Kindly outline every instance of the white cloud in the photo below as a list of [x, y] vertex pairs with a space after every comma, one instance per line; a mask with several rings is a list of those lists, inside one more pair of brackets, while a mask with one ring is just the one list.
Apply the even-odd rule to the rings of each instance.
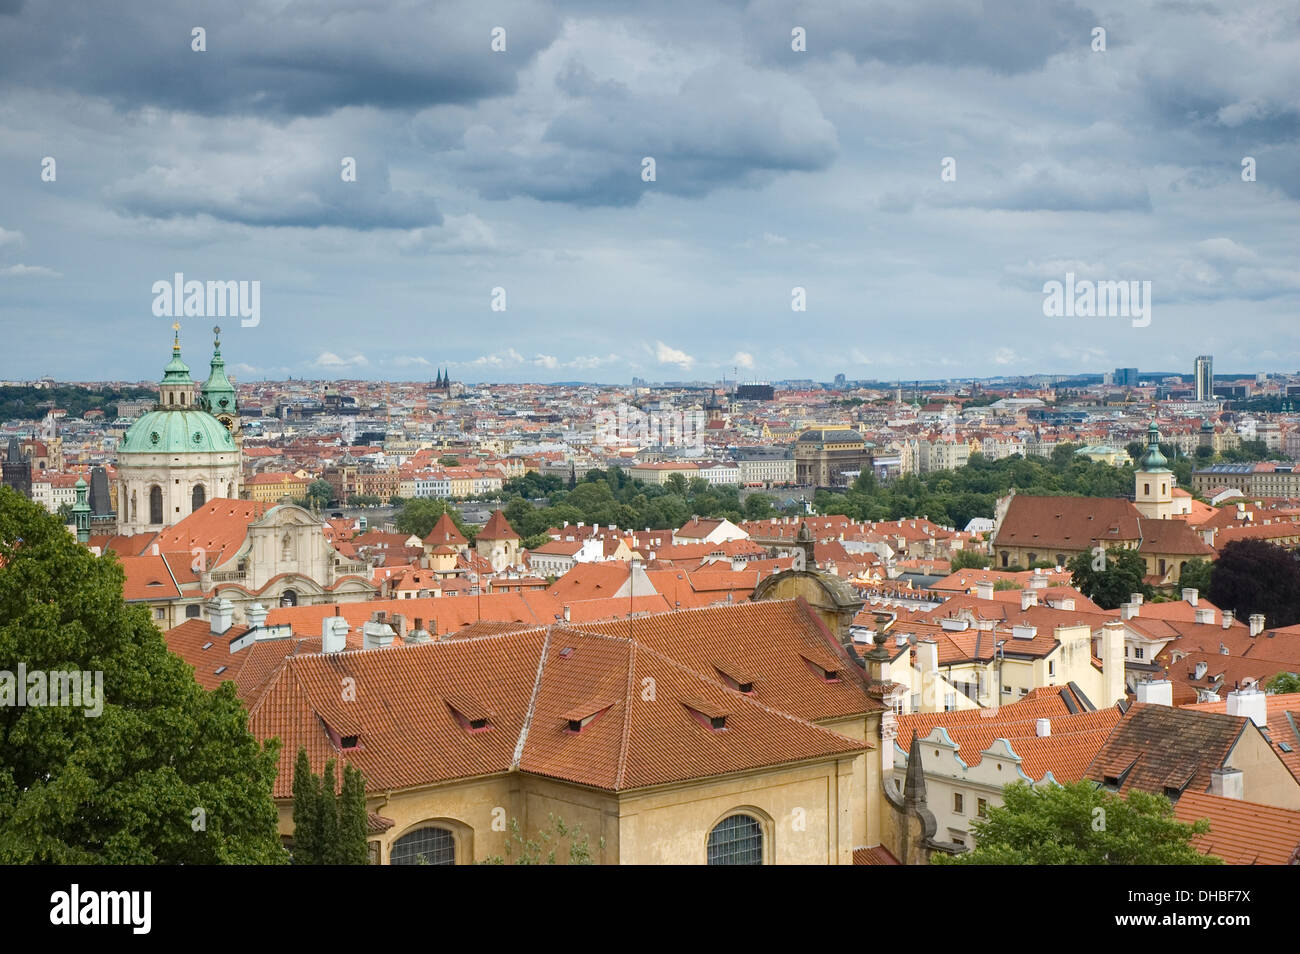
[[0, 268], [0, 276], [13, 277], [62, 277], [61, 273], [52, 269], [42, 266], [31, 266], [18, 264], [4, 268]]
[[425, 358], [418, 356], [400, 356], [393, 359], [388, 363], [395, 367], [410, 367], [414, 366], [425, 367], [432, 367], [431, 363]]
[[754, 359], [751, 353], [743, 351], [737, 351], [730, 361], [736, 367], [747, 369], [752, 369], [754, 366]]
[[685, 370], [689, 370], [695, 362], [694, 358], [685, 352], [670, 346], [661, 341], [656, 341], [655, 354], [658, 363], [678, 366]]
[[559, 365], [558, 359], [555, 356], [539, 354], [533, 359], [533, 363], [538, 366], [550, 370], [556, 369]]
[[11, 245], [17, 246], [25, 243], [25, 237], [21, 231], [9, 230], [0, 227], [0, 247]]
[[456, 362], [456, 364], [474, 367], [488, 367], [495, 368], [516, 367], [523, 364], [525, 360], [521, 354], [510, 347], [504, 351], [486, 355], [482, 355], [468, 362]]
[[352, 367], [361, 367], [368, 366], [370, 362], [364, 355], [356, 354], [348, 358], [344, 358], [332, 352], [325, 351], [321, 353], [310, 365], [323, 369], [338, 369]]
[[597, 355], [584, 355], [578, 356], [567, 362], [566, 367], [583, 370], [590, 370], [610, 364], [621, 362], [622, 358], [612, 353], [603, 356]]

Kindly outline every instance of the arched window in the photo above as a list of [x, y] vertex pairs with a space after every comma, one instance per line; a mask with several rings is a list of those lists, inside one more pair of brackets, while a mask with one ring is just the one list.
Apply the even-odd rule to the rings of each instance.
[[175, 405], [175, 394], [170, 392], [169, 391], [168, 397], [168, 401], [169, 405]]
[[192, 512], [198, 511], [206, 502], [206, 492], [203, 484], [197, 484], [193, 489], [191, 507]]
[[455, 837], [450, 829], [430, 826], [417, 829], [406, 834], [393, 843], [390, 854], [390, 865], [452, 865], [456, 864]]
[[724, 819], [715, 826], [709, 835], [707, 843], [707, 865], [761, 865], [763, 861], [763, 835], [761, 823], [751, 816], [744, 814], [735, 814]]
[[161, 488], [155, 485], [150, 488], [149, 495], [150, 525], [163, 523], [163, 505]]
[[286, 589], [283, 593], [280, 599], [280, 605], [283, 607], [293, 607], [298, 605], [298, 596], [295, 590], [291, 589]]
[[233, 482], [228, 483], [227, 494], [227, 499], [234, 499], [235, 495]]

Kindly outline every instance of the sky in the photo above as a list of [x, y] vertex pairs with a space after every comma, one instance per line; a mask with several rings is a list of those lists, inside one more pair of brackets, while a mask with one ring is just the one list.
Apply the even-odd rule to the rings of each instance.
[[[1293, 2], [1105, 2], [937, 0], [555, 3], [544, 0], [237, 0], [104, 3], [100, 0], [0, 0], [0, 378], [156, 379], [168, 357], [173, 317], [157, 313], [155, 282], [258, 282], [257, 320], [199, 314], [181, 318], [183, 353], [197, 373], [206, 366], [213, 324], [221, 324], [227, 368], [241, 380], [288, 377], [431, 380], [441, 367], [462, 381], [678, 380], [915, 379], [1104, 371], [1119, 366], [1190, 370], [1195, 354], [1213, 353], [1216, 370], [1297, 371], [1300, 306], [1300, 7]], [[1146, 323], [1123, 315], [1045, 315], [1046, 282], [1124, 282], [1151, 289]]]

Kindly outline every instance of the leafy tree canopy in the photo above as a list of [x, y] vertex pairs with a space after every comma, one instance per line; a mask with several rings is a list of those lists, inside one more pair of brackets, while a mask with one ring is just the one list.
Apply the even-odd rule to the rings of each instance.
[[1202, 854], [1192, 845], [1191, 836], [1209, 831], [1209, 822], [1203, 819], [1190, 826], [1174, 819], [1172, 804], [1165, 796], [1134, 791], [1125, 798], [1084, 780], [1069, 785], [1034, 788], [1022, 782], [1004, 788], [1004, 805], [988, 808], [987, 819], [973, 822], [976, 849], [957, 856], [934, 855], [932, 861], [938, 864], [973, 865], [1197, 865], [1222, 864], [1219, 858]]
[[1067, 567], [1071, 572], [1073, 585], [1096, 604], [1105, 609], [1114, 609], [1129, 601], [1131, 593], [1140, 593], [1148, 600], [1154, 595], [1154, 589], [1145, 582], [1146, 570], [1145, 560], [1136, 550], [1121, 548], [1109, 548], [1104, 554], [1080, 553], [1068, 562]]
[[268, 864], [285, 862], [271, 790], [277, 769], [277, 741], [261, 746], [248, 729], [247, 715], [230, 682], [209, 693], [194, 680], [192, 669], [170, 652], [144, 606], [127, 606], [122, 598], [124, 574], [115, 556], [93, 556], [53, 517], [6, 486], [0, 491], [0, 671], [102, 673], [99, 715], [88, 715], [96, 706], [26, 705], [0, 705], [0, 862], [82, 864]]
[[1222, 548], [1211, 575], [1208, 598], [1218, 606], [1235, 611], [1237, 618], [1243, 619], [1253, 614], [1263, 614], [1269, 627], [1288, 626], [1300, 621], [1300, 565], [1289, 551], [1265, 541], [1248, 539], [1230, 542]]

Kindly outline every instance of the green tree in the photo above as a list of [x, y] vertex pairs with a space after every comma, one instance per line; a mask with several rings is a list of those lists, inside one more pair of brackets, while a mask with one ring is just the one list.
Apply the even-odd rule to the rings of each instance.
[[335, 760], [328, 760], [321, 777], [313, 774], [305, 749], [300, 749], [295, 765], [293, 785], [294, 807], [293, 863], [299, 865], [363, 865], [368, 863], [367, 820], [364, 780], [360, 772], [350, 765], [344, 765], [341, 791], [336, 787]]
[[1208, 598], [1218, 606], [1235, 611], [1239, 619], [1255, 614], [1263, 614], [1269, 627], [1288, 626], [1300, 621], [1300, 566], [1293, 555], [1281, 547], [1259, 540], [1246, 539], [1229, 542], [1222, 548], [1211, 577]]
[[300, 748], [296, 759], [292, 786], [293, 796], [293, 822], [294, 826], [292, 855], [295, 864], [315, 864], [321, 856], [322, 847], [319, 842], [320, 824], [319, 814], [322, 790], [321, 779], [312, 772], [309, 759], [305, 748]]
[[988, 569], [992, 560], [990, 556], [974, 549], [962, 549], [953, 553], [950, 563], [951, 569], [954, 572], [964, 569], [972, 568], [977, 569]]
[[1282, 672], [1274, 676], [1266, 685], [1266, 690], [1271, 693], [1280, 694], [1300, 693], [1300, 674], [1288, 672]]
[[0, 864], [276, 864], [287, 860], [277, 833], [277, 810], [270, 794], [277, 770], [278, 742], [260, 745], [248, 729], [247, 714], [230, 682], [209, 693], [195, 681], [192, 669], [170, 652], [144, 606], [128, 606], [123, 600], [124, 573], [114, 556], [96, 557], [76, 541], [56, 518], [8, 487], [0, 487], [0, 671], [90, 672], [103, 680], [93, 703], [80, 706], [1, 705], [0, 716]]
[[[505, 864], [507, 857], [515, 865], [554, 865], [558, 863], [577, 865], [593, 865], [588, 836], [583, 832], [581, 824], [568, 826], [562, 818], [552, 813], [548, 815], [547, 826], [539, 830], [532, 839], [524, 839], [517, 818], [512, 817], [509, 824], [505, 849], [505, 857], [493, 856], [484, 859], [483, 864]], [[567, 842], [568, 861], [560, 862], [559, 850]], [[602, 837], [598, 843], [598, 850], [603, 850], [606, 840]]]
[[1135, 791], [1124, 797], [1109, 791], [1086, 779], [1066, 786], [1050, 785], [1036, 789], [1022, 782], [1004, 788], [1004, 805], [988, 808], [988, 817], [971, 825], [977, 848], [957, 856], [933, 855], [934, 864], [976, 865], [1210, 865], [1223, 863], [1219, 858], [1201, 854], [1192, 843], [1192, 835], [1209, 832], [1209, 822], [1203, 819], [1190, 826], [1174, 819], [1172, 804], [1165, 796]]
[[751, 520], [767, 519], [775, 513], [771, 498], [766, 495], [756, 493], [748, 496], [745, 501], [744, 512], [746, 519]]
[[403, 502], [400, 509], [396, 514], [394, 523], [398, 532], [405, 534], [413, 534], [424, 539], [443, 515], [448, 513], [459, 531], [469, 539], [469, 536], [457, 510], [449, 503], [440, 499], [418, 498]]
[[673, 493], [683, 497], [687, 496], [688, 488], [688, 483], [686, 477], [680, 473], [672, 473], [665, 481], [664, 485]]
[[1129, 601], [1130, 594], [1139, 593], [1148, 599], [1154, 594], [1153, 588], [1145, 582], [1146, 568], [1145, 560], [1136, 550], [1121, 548], [1109, 548], [1103, 555], [1084, 552], [1077, 555], [1066, 564], [1071, 573], [1073, 585], [1099, 606], [1105, 609], [1114, 609]]
[[460, 466], [460, 462], [458, 458], [454, 456], [444, 456], [439, 458], [439, 464], [445, 467], [456, 467]]
[[1180, 590], [1184, 588], [1196, 588], [1199, 593], [1208, 599], [1211, 588], [1214, 564], [1201, 558], [1194, 558], [1185, 562], [1180, 572], [1178, 585]]
[[306, 498], [311, 508], [317, 510], [326, 508], [334, 495], [333, 487], [326, 481], [322, 479], [316, 479], [307, 487]]
[[73, 505], [65, 502], [60, 504], [57, 510], [57, 517], [64, 526], [74, 523]]

